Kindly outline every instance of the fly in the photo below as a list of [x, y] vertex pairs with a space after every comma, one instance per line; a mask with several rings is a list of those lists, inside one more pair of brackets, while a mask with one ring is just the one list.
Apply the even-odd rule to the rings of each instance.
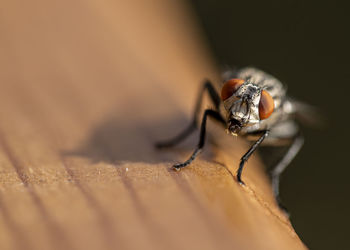
[[189, 165], [200, 153], [204, 147], [206, 134], [206, 123], [208, 117], [221, 123], [226, 129], [228, 133], [234, 136], [243, 136], [249, 140], [253, 140], [253, 144], [250, 148], [241, 158], [236, 177], [239, 183], [244, 185], [242, 178], [242, 172], [246, 162], [263, 141], [270, 144], [275, 145], [282, 141], [287, 141], [288, 145], [288, 150], [279, 162], [273, 169], [271, 173], [272, 185], [275, 196], [279, 206], [284, 209], [279, 196], [279, 184], [280, 176], [302, 147], [304, 140], [299, 130], [298, 122], [296, 118], [298, 113], [300, 113], [300, 108], [305, 106], [286, 95], [286, 88], [278, 79], [256, 68], [248, 67], [245, 68], [227, 71], [223, 74], [224, 82], [221, 89], [221, 95], [219, 95], [210, 81], [206, 81], [201, 88], [196, 104], [193, 120], [189, 126], [177, 136], [169, 140], [155, 144], [159, 148], [172, 147], [180, 142], [192, 133], [198, 127], [198, 121], [197, 117], [200, 110], [204, 92], [207, 91], [214, 105], [214, 109], [205, 109], [200, 125], [200, 135], [198, 144], [189, 159], [181, 163], [173, 165], [174, 170], [179, 170]]

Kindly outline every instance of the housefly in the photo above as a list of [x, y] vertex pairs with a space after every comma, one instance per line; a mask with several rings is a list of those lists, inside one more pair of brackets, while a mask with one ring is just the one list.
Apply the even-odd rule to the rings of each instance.
[[223, 83], [221, 87], [221, 95], [219, 95], [210, 81], [206, 81], [201, 88], [196, 105], [193, 119], [189, 126], [181, 133], [175, 137], [167, 141], [162, 142], [155, 144], [159, 148], [172, 147], [183, 140], [197, 128], [199, 122], [197, 117], [200, 110], [204, 92], [207, 91], [214, 105], [214, 109], [205, 109], [200, 125], [200, 133], [199, 142], [189, 159], [181, 163], [173, 165], [174, 170], [179, 170], [189, 165], [201, 152], [205, 143], [207, 117], [215, 120], [222, 124], [229, 134], [236, 136], [242, 136], [253, 142], [251, 147], [241, 158], [236, 177], [239, 183], [244, 184], [242, 177], [242, 172], [246, 162], [256, 149], [264, 142], [264, 144], [277, 145], [281, 142], [287, 143], [288, 149], [285, 154], [271, 172], [272, 186], [277, 201], [281, 208], [283, 208], [279, 196], [279, 182], [280, 176], [301, 148], [304, 140], [299, 130], [298, 121], [297, 117], [303, 107], [307, 106], [287, 96], [285, 86], [276, 78], [256, 68], [248, 67], [245, 68], [229, 70], [223, 74]]

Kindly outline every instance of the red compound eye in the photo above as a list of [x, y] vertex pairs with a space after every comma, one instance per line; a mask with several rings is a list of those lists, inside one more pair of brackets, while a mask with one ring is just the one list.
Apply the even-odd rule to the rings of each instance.
[[232, 96], [245, 81], [242, 79], [231, 79], [227, 81], [226, 81], [223, 87], [222, 88], [221, 94], [221, 98], [223, 101], [227, 99]]
[[262, 90], [261, 94], [261, 98], [259, 104], [259, 114], [260, 120], [263, 120], [269, 118], [272, 113], [274, 109], [274, 101], [273, 99], [267, 91], [263, 90]]

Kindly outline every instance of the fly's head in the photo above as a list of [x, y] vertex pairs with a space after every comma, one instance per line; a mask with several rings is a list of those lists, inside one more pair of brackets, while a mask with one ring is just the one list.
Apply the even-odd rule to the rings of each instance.
[[228, 130], [232, 135], [236, 135], [245, 127], [254, 125], [267, 118], [271, 115], [274, 109], [274, 100], [267, 91], [251, 82], [240, 79], [230, 79], [224, 83], [221, 93], [221, 98], [224, 102], [224, 106], [227, 112], [227, 118]]

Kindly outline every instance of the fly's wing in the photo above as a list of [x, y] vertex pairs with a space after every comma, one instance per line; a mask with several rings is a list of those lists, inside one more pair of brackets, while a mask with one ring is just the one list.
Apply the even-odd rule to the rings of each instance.
[[324, 128], [326, 125], [326, 121], [319, 109], [311, 105], [302, 102], [295, 99], [290, 98], [290, 100], [291, 104], [292, 102], [295, 119], [305, 126], [307, 126], [315, 128]]

